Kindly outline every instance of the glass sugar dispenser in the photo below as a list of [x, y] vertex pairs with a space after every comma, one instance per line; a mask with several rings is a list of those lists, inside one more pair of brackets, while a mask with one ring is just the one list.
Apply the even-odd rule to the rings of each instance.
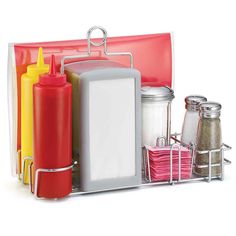
[[[197, 137], [196, 149], [195, 166], [194, 170], [195, 174], [202, 176], [219, 176], [221, 173], [221, 168], [220, 164], [221, 162], [222, 154], [220, 150], [222, 146], [222, 142], [221, 123], [220, 119], [221, 109], [221, 104], [214, 102], [205, 102], [200, 105], [200, 118], [198, 126]], [[217, 150], [219, 151], [214, 151], [210, 153], [200, 153], [207, 150]], [[209, 168], [209, 163], [213, 167]], [[211, 175], [209, 172], [211, 169]], [[210, 159], [210, 163], [209, 162]]]
[[199, 107], [202, 102], [206, 102], [207, 100], [207, 98], [203, 96], [197, 95], [190, 95], [185, 98], [185, 105], [186, 111], [182, 128], [182, 131], [181, 142], [187, 145], [196, 143], [197, 131], [199, 119]]
[[151, 146], [162, 146], [169, 145], [170, 140], [171, 124], [171, 103], [174, 98], [174, 91], [168, 87], [165, 86], [161, 87], [157, 87], [145, 86], [141, 88], [142, 102], [142, 146], [148, 145]]

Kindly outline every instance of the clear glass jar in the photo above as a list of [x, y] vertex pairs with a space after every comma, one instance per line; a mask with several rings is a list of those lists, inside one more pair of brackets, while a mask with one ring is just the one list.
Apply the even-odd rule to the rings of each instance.
[[208, 100], [204, 96], [196, 95], [191, 95], [187, 97], [185, 99], [185, 105], [186, 111], [182, 128], [182, 132], [181, 141], [182, 142], [187, 145], [191, 143], [196, 144], [197, 130], [199, 119], [199, 104]]
[[[211, 102], [205, 102], [200, 105], [200, 117], [197, 134], [196, 154], [195, 161], [195, 166], [194, 171], [197, 175], [204, 176], [209, 176], [209, 166], [208, 168], [209, 160], [209, 153], [203, 154], [198, 153], [198, 151], [202, 151], [216, 149], [220, 149], [222, 144], [221, 124], [220, 120], [220, 116], [221, 106], [219, 103]], [[212, 165], [221, 163], [221, 152], [212, 152], [211, 161]], [[220, 165], [216, 166], [212, 166], [211, 171], [211, 176], [219, 176], [221, 173], [221, 169]]]
[[142, 94], [142, 146], [146, 145], [155, 146], [158, 138], [161, 140], [165, 140], [165, 145], [168, 145], [170, 140], [171, 120], [171, 102], [174, 97], [174, 91], [168, 87], [154, 87], [146, 86], [142, 88], [141, 92]]

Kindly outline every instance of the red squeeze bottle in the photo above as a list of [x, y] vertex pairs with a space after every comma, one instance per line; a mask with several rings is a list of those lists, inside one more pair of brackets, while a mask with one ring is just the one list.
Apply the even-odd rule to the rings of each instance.
[[[52, 54], [51, 60], [50, 71], [48, 74], [44, 74], [39, 77], [39, 82], [33, 86], [33, 113], [34, 151], [33, 157], [35, 174], [37, 170], [42, 168], [45, 169], [65, 168], [72, 165], [72, 88], [71, 84], [67, 83], [65, 74], [61, 74], [56, 72], [55, 58]], [[59, 172], [50, 172], [52, 173], [39, 172], [37, 190], [37, 196], [47, 198], [59, 198], [64, 197], [72, 192], [72, 168]]]

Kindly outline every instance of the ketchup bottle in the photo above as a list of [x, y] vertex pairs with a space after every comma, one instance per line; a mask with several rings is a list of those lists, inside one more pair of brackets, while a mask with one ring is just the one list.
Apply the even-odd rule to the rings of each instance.
[[[34, 154], [33, 158], [35, 174], [38, 169], [46, 169], [65, 168], [72, 165], [72, 88], [71, 84], [67, 83], [65, 74], [61, 74], [56, 72], [55, 58], [53, 54], [51, 58], [50, 73], [39, 76], [39, 83], [35, 84], [33, 88], [33, 99], [34, 143]], [[39, 172], [37, 190], [37, 196], [47, 198], [59, 198], [64, 197], [72, 191], [72, 168], [59, 172], [53, 172], [49, 173], [43, 172]]]

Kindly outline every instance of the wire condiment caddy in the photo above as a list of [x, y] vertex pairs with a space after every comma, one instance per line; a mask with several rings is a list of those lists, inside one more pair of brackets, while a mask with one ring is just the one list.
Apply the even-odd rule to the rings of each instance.
[[[143, 179], [141, 185], [123, 187], [121, 188], [109, 189], [105, 189], [101, 191], [91, 191], [87, 192], [81, 191], [78, 185], [74, 183], [72, 191], [69, 196], [81, 195], [108, 191], [135, 188], [141, 188], [147, 186], [170, 185], [193, 182], [197, 182], [201, 181], [210, 182], [213, 180], [219, 180], [223, 181], [225, 177], [225, 166], [230, 165], [231, 161], [224, 157], [225, 155], [224, 153], [232, 149], [229, 145], [223, 143], [221, 149], [215, 149], [209, 150], [199, 151], [195, 149], [194, 145], [187, 145], [181, 142], [178, 138], [181, 134], [176, 133], [171, 135], [172, 142], [170, 146], [170, 158], [169, 156], [170, 164], [170, 178], [165, 181], [152, 181], [150, 174], [150, 169], [148, 153], [148, 147], [143, 147]], [[199, 152], [199, 154], [203, 154], [208, 153], [209, 159], [209, 165], [207, 165], [209, 172], [208, 176], [202, 177], [195, 175], [192, 171], [195, 165], [194, 160], [195, 152]], [[191, 154], [192, 159], [191, 164], [191, 177], [186, 179], [181, 179], [181, 149], [180, 151], [181, 146], [187, 147]], [[30, 190], [34, 195], [37, 199], [42, 199], [37, 195], [38, 181], [38, 177], [39, 173], [54, 173], [67, 170], [78, 164], [75, 161], [72, 165], [65, 168], [51, 169], [40, 169], [36, 171], [35, 176], [35, 183], [34, 188], [32, 182], [32, 164], [30, 170], [31, 175], [30, 180]], [[173, 162], [172, 153], [174, 149], [178, 149], [179, 154], [178, 157], [178, 179], [173, 179]], [[212, 164], [210, 159], [213, 152], [221, 152], [221, 162], [218, 164]], [[211, 176], [211, 168], [216, 166], [221, 166], [221, 174], [217, 176]]]
[[[157, 181], [152, 179], [149, 152], [151, 147], [145, 144], [143, 148], [140, 147], [142, 154], [142, 181], [140, 184], [113, 188], [104, 188], [100, 190], [90, 191], [85, 191], [81, 190], [81, 186], [75, 181], [72, 182], [72, 188], [71, 193], [67, 196], [72, 196], [86, 194], [102, 192], [114, 190], [134, 188], [141, 188], [146, 186], [167, 185], [173, 185], [183, 183], [201, 181], [210, 182], [215, 179], [223, 181], [225, 176], [225, 166], [231, 164], [231, 161], [225, 158], [225, 152], [231, 150], [230, 146], [223, 143], [219, 149], [197, 150], [195, 144], [186, 145], [180, 141], [181, 134], [177, 133], [170, 135], [170, 105], [168, 102], [167, 117], [168, 115], [167, 131], [167, 140], [164, 136], [157, 139], [157, 146], [162, 145], [169, 151], [168, 162], [169, 164], [167, 173], [169, 177], [164, 180], [159, 180]], [[90, 57], [92, 53], [91, 47], [98, 47], [103, 46], [103, 53], [107, 56], [129, 56], [129, 67], [132, 69], [134, 65], [134, 59], [132, 53], [128, 52], [109, 52], [107, 49], [107, 33], [105, 29], [101, 27], [91, 27], [87, 34], [87, 51], [82, 54], [71, 56], [65, 56], [61, 58], [61, 73], [64, 73], [65, 69], [65, 61], [70, 60], [82, 59]], [[27, 167], [26, 163], [31, 162], [28, 171], [30, 174], [30, 181], [29, 186], [30, 192], [38, 199], [42, 199], [39, 195], [39, 185], [40, 174], [45, 173], [49, 174], [62, 173], [69, 170], [73, 170], [73, 168], [80, 168], [80, 163], [74, 160], [70, 165], [59, 168], [42, 168], [36, 169], [34, 174], [33, 163], [33, 157], [27, 156], [22, 158], [23, 164], [23, 170]], [[182, 149], [183, 147], [189, 151], [191, 157], [189, 169], [189, 177], [182, 178], [183, 173], [182, 168]], [[207, 154], [208, 158], [208, 164], [198, 166], [195, 162], [196, 154]], [[95, 29], [101, 30], [103, 34], [103, 38], [101, 42], [93, 41], [91, 39], [91, 34]], [[199, 176], [194, 173], [194, 167], [201, 168], [208, 168], [208, 176]], [[212, 153], [220, 153], [220, 163], [212, 163]], [[212, 167], [220, 167], [220, 175], [212, 175]], [[24, 170], [22, 173], [18, 172], [18, 178], [20, 181], [24, 181]], [[17, 169], [20, 169], [21, 164], [18, 157]], [[174, 152], [178, 154], [174, 159]], [[18, 156], [21, 155], [20, 151], [19, 149]], [[172, 91], [168, 86], [167, 88]], [[175, 173], [177, 168], [177, 174]]]

